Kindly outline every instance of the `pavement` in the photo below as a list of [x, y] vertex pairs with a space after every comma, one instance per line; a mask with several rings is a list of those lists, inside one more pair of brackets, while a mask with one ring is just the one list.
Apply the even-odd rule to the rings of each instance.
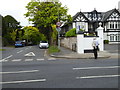
[[[82, 54], [78, 54], [78, 53], [64, 47], [60, 47], [60, 52], [51, 54], [50, 56], [55, 58], [59, 58], [74, 59], [94, 59], [94, 54], [91, 52]], [[98, 51], [98, 59], [113, 58], [113, 59], [116, 58], [116, 59], [120, 58], [120, 53], [119, 49], [118, 49], [120, 45], [116, 44], [105, 44], [104, 47], [104, 51]]]

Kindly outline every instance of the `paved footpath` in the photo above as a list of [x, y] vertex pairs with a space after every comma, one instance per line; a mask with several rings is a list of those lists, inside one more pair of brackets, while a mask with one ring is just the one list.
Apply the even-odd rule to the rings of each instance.
[[[60, 48], [61, 51], [59, 53], [55, 53], [50, 55], [51, 57], [60, 58], [76, 59], [93, 59], [94, 58], [94, 54], [93, 53], [89, 53], [79, 54], [78, 53], [71, 50], [67, 49], [63, 47]], [[112, 58], [120, 58], [120, 52], [118, 48], [119, 48], [119, 45], [117, 44], [106, 44], [104, 48], [104, 51], [99, 51], [98, 54], [98, 59], [101, 58], [99, 59]]]

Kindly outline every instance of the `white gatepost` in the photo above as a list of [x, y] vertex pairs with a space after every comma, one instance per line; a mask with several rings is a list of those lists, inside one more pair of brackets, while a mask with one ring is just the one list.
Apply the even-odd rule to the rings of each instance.
[[79, 31], [77, 35], [77, 53], [82, 54], [84, 53], [84, 33], [81, 31]]
[[101, 27], [102, 23], [99, 23], [99, 28], [98, 26], [97, 31], [99, 38], [99, 45], [100, 43], [99, 47], [100, 51], [104, 51], [104, 41], [103, 43], [104, 39], [103, 29], [105, 28]]

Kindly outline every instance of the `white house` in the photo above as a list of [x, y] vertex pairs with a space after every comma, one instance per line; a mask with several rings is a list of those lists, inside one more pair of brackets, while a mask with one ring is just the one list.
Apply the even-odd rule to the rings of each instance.
[[110, 43], [119, 43], [120, 41], [120, 13], [118, 9], [113, 9], [106, 12], [98, 12], [98, 11], [94, 9], [92, 12], [80, 12], [82, 11], [78, 12], [74, 17], [73, 15], [73, 21], [66, 24], [62, 26], [62, 28], [61, 32], [60, 32], [62, 36], [68, 31], [73, 28], [76, 28], [76, 32], [77, 32], [81, 29], [83, 29], [85, 31], [92, 33], [96, 32], [97, 27], [98, 28], [100, 21], [102, 24], [103, 29], [104, 27], [104, 40], [109, 40]]

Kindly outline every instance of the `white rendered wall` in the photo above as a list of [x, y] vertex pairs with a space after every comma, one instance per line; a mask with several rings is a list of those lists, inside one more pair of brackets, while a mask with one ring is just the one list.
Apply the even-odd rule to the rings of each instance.
[[85, 31], [88, 31], [88, 23], [86, 21], [86, 26], [84, 27], [86, 27]]
[[75, 22], [72, 23], [74, 29], [75, 27], [76, 29], [76, 25]]
[[[84, 53], [84, 50], [88, 50], [93, 49], [92, 45], [93, 39], [95, 37], [84, 37], [84, 34], [78, 34], [77, 37], [77, 53], [82, 53], [80, 54]], [[103, 36], [104, 38], [103, 33], [103, 29], [105, 29], [101, 27], [101, 23], [99, 28], [97, 28], [98, 36], [100, 36], [95, 38], [97, 39], [99, 43], [99, 48], [101, 52], [102, 50], [103, 52], [104, 48]]]
[[82, 53], [83, 55], [84, 51], [84, 39], [82, 38], [84, 38], [83, 34], [79, 34], [78, 36], [77, 34], [77, 51], [78, 53]]
[[[92, 45], [93, 39], [95, 37], [84, 37], [84, 50], [91, 49], [93, 49]], [[99, 43], [99, 40], [97, 36], [96, 38], [98, 41]]]
[[99, 44], [100, 51], [103, 51], [104, 49], [104, 41], [103, 43], [104, 39], [103, 29], [105, 29], [100, 26], [101, 27], [97, 28], [97, 30], [99, 38], [98, 41], [99, 39], [100, 46]]

